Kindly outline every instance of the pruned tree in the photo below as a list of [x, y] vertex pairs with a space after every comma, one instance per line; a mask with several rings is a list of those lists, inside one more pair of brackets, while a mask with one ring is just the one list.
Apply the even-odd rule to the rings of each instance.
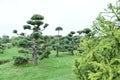
[[63, 29], [62, 27], [56, 27], [56, 29], [54, 30], [58, 31], [58, 36], [57, 34], [58, 38], [57, 36], [57, 41], [56, 45], [57, 43], [56, 48], [56, 53], [57, 51], [56, 55], [58, 58], [59, 52], [60, 40], [60, 31], [64, 30]]
[[74, 36], [75, 32], [76, 31], [71, 31], [68, 35], [67, 37], [66, 35], [67, 41], [68, 39], [67, 43], [66, 48], [71, 54], [72, 55], [74, 55], [74, 50], [78, 49], [77, 48], [77, 44], [79, 43], [79, 37], [78, 36]]
[[[32, 48], [32, 57], [34, 60], [34, 65], [37, 65], [38, 61], [38, 54], [40, 45], [44, 43], [43, 34], [42, 36], [42, 31], [46, 29], [45, 28], [49, 25], [46, 23], [44, 25], [43, 19], [44, 21], [44, 16], [38, 14], [34, 14], [30, 19], [30, 20], [27, 21], [27, 25], [24, 25], [23, 28], [25, 30], [32, 30], [32, 32], [29, 37], [24, 40], [31, 41], [32, 43], [32, 44], [28, 46], [31, 48]], [[17, 31], [18, 30], [13, 30], [14, 33], [18, 34]], [[44, 54], [45, 56], [44, 51], [42, 55], [41, 53], [42, 57], [45, 57]], [[24, 33], [19, 34], [22, 36], [24, 36]]]

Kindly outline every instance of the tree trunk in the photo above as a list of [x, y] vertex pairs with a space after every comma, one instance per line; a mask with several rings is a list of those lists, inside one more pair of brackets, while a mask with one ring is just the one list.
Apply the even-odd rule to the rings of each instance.
[[59, 51], [58, 46], [56, 52], [57, 52], [56, 55], [57, 58], [59, 54]]
[[37, 61], [38, 59], [36, 49], [34, 45], [33, 49], [33, 53], [32, 56], [34, 60], [34, 65], [37, 65], [38, 62]]
[[71, 49], [71, 54], [74, 55], [73, 49], [72, 51]]
[[59, 37], [59, 33], [60, 33], [58, 29], [58, 35]]
[[58, 30], [58, 35], [57, 44], [57, 48], [56, 53], [57, 51], [56, 56], [57, 58], [59, 54], [59, 45], [60, 47], [59, 43], [60, 45], [59, 36], [59, 32]]

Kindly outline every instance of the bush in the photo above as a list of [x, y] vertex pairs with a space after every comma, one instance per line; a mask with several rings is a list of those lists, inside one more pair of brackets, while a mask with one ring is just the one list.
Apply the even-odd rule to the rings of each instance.
[[3, 64], [8, 63], [6, 62], [10, 62], [10, 60], [0, 60], [0, 65]]
[[12, 43], [4, 43], [6, 44], [1, 44], [6, 48], [11, 48], [13, 46]]
[[14, 57], [14, 65], [18, 65], [27, 64], [29, 59], [27, 58], [23, 58], [25, 57], [17, 56], [19, 57]]
[[[109, 4], [108, 10], [105, 10], [105, 12], [104, 13], [100, 13], [95, 22], [93, 26], [92, 26], [94, 31], [95, 31], [97, 36], [92, 37], [86, 36], [81, 38], [79, 47], [80, 49], [78, 50], [82, 50], [84, 51], [79, 58], [80, 59], [75, 60], [74, 69], [75, 74], [76, 74], [79, 79], [80, 80], [120, 80], [120, 28], [118, 28], [120, 25], [117, 25], [115, 24], [120, 22], [118, 18], [119, 17], [114, 17], [115, 20], [108, 20], [105, 15], [109, 15], [112, 13], [108, 14], [105, 13], [109, 13], [107, 11], [111, 11], [113, 12], [113, 16], [110, 17], [117, 16], [115, 15], [119, 16], [119, 14], [114, 13], [115, 10], [120, 7], [120, 5], [113, 6], [112, 4]], [[115, 4], [120, 4], [120, 0], [119, 1]]]

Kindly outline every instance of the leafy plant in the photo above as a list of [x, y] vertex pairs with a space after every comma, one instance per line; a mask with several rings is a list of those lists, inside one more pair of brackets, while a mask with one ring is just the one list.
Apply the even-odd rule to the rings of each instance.
[[[43, 16], [39, 14], [35, 14], [30, 18], [31, 19], [27, 21], [27, 25], [24, 25], [23, 28], [25, 30], [32, 30], [33, 31], [29, 36], [25, 36], [25, 34], [23, 33], [20, 34], [22, 38], [20, 39], [18, 43], [20, 47], [22, 47], [29, 50], [32, 49], [32, 57], [34, 60], [34, 64], [37, 65], [38, 59], [38, 55], [39, 54], [39, 56], [43, 56], [41, 57], [44, 58], [46, 54], [49, 55], [47, 52], [45, 55], [45, 52], [42, 52], [40, 55], [38, 52], [41, 52], [38, 50], [44, 51], [44, 48], [43, 50], [42, 45], [46, 44], [45, 43], [45, 40], [43, 34], [42, 36], [42, 31], [46, 29], [45, 28], [49, 25], [46, 23], [44, 25], [43, 19], [44, 21], [44, 16]], [[13, 30], [13, 32], [17, 34], [18, 36], [18, 34], [17, 30]]]
[[56, 29], [54, 30], [58, 31], [57, 39], [56, 42], [57, 40], [56, 45], [57, 43], [56, 48], [56, 53], [57, 51], [56, 55], [58, 58], [59, 52], [60, 40], [60, 31], [64, 29], [61, 27], [56, 27]]
[[114, 7], [112, 4], [110, 4], [108, 5], [108, 9], [105, 9], [105, 12], [100, 13], [93, 25], [93, 29], [97, 36], [91, 37], [87, 36], [83, 37], [80, 41], [80, 45], [79, 49], [84, 51], [82, 52], [81, 53], [80, 58], [75, 60], [74, 69], [75, 74], [76, 74], [79, 79], [80, 80], [119, 80], [120, 78], [120, 44], [120, 40], [119, 35], [120, 37], [120, 32], [119, 25], [115, 24], [119, 22], [119, 19], [120, 5], [118, 5], [120, 2], [119, 0]]
[[25, 57], [17, 56], [19, 57], [14, 57], [14, 65], [18, 65], [27, 64], [29, 59], [27, 58], [23, 58]]
[[4, 44], [3, 46], [1, 42], [0, 45], [0, 54], [3, 54], [5, 49]]

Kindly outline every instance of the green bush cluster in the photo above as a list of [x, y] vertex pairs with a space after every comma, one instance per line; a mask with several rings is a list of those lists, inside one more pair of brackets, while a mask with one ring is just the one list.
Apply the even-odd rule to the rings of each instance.
[[[112, 4], [110, 4], [108, 5], [108, 9], [105, 10], [105, 12], [99, 14], [99, 15], [93, 25], [93, 29], [96, 33], [96, 36], [92, 37], [86, 36], [81, 38], [79, 48], [80, 51], [81, 49], [80, 58], [75, 60], [74, 68], [74, 72], [80, 80], [119, 80], [120, 78], [120, 36], [120, 25], [115, 24], [120, 22], [119, 16], [118, 18], [120, 11], [120, 8], [119, 10], [120, 5], [118, 5], [120, 2], [119, 0], [114, 7]], [[107, 16], [104, 15], [109, 15], [109, 19]], [[114, 14], [112, 15], [108, 14], [110, 13]]]
[[14, 65], [18, 65], [27, 64], [29, 60], [29, 58], [24, 58], [26, 57], [17, 56], [19, 57], [14, 57]]

